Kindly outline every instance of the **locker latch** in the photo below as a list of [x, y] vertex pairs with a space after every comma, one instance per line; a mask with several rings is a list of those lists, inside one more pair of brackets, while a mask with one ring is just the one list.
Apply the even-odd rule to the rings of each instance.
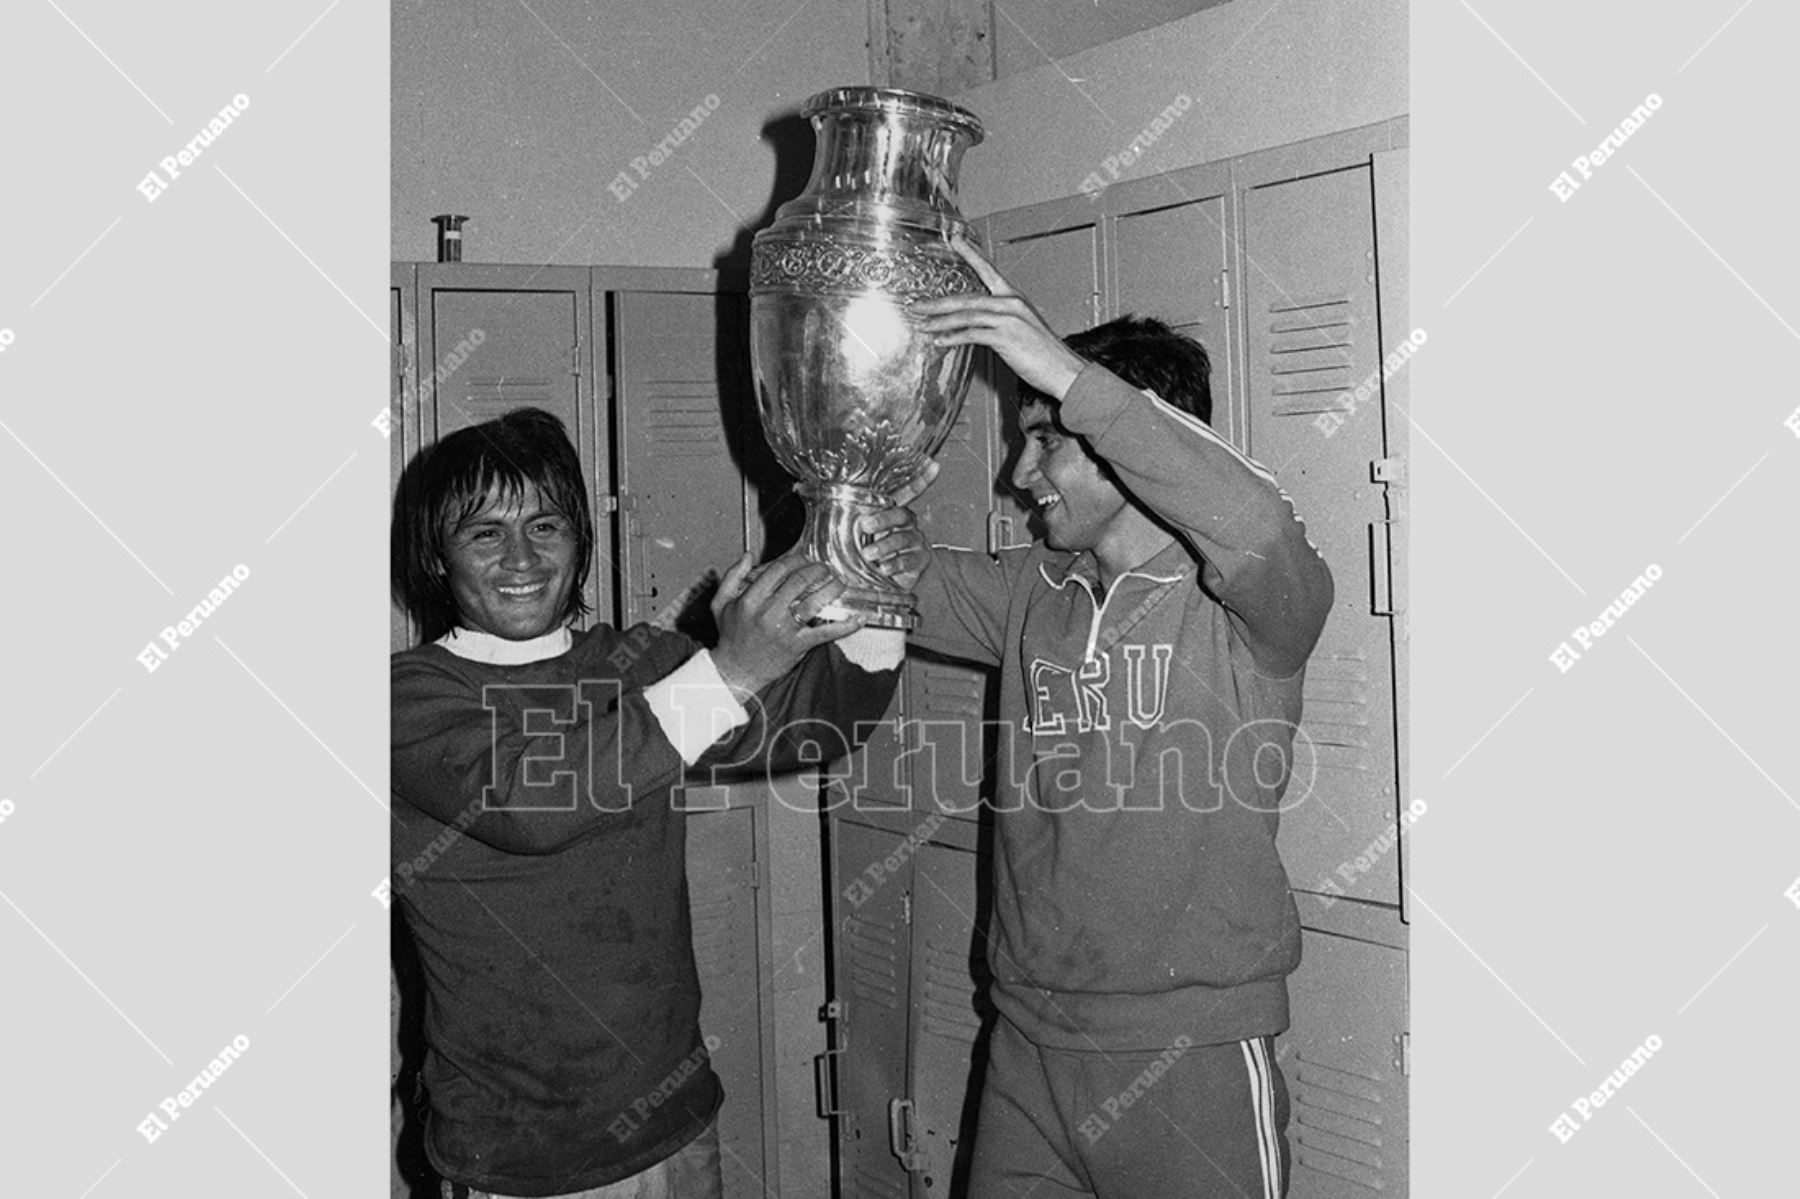
[[1370, 583], [1370, 613], [1376, 615], [1395, 615], [1392, 591], [1390, 521], [1376, 521], [1369, 524]]
[[988, 555], [997, 556], [1001, 550], [1011, 547], [1013, 531], [1013, 521], [1011, 517], [999, 512], [992, 512], [987, 523]]
[[889, 1112], [890, 1147], [905, 1169], [910, 1172], [924, 1171], [929, 1164], [928, 1154], [917, 1147], [913, 1100], [909, 1098], [895, 1098], [890, 1101]]
[[1371, 461], [1371, 481], [1386, 483], [1395, 483], [1404, 482], [1404, 461], [1393, 456]]
[[838, 1099], [837, 1074], [837, 1060], [840, 1050], [832, 1049], [814, 1056], [817, 1111], [820, 1118], [826, 1119], [842, 1115]]

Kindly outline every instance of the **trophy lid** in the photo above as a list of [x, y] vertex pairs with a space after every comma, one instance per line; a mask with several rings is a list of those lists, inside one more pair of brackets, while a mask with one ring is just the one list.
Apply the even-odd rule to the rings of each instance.
[[801, 115], [809, 120], [832, 111], [863, 111], [878, 112], [901, 118], [920, 118], [957, 127], [967, 134], [971, 146], [983, 141], [984, 131], [980, 119], [971, 112], [938, 96], [899, 89], [858, 86], [848, 86], [823, 91], [812, 96], [801, 106]]

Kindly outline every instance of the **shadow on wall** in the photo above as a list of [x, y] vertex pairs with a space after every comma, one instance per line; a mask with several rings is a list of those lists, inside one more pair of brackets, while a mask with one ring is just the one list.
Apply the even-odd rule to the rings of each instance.
[[779, 556], [798, 541], [804, 526], [804, 505], [793, 489], [794, 481], [776, 460], [761, 430], [749, 353], [749, 307], [747, 298], [753, 236], [773, 222], [779, 206], [802, 192], [810, 177], [814, 155], [814, 137], [811, 123], [794, 110], [774, 117], [762, 127], [762, 136], [775, 150], [775, 168], [770, 195], [761, 213], [738, 231], [731, 245], [715, 256], [713, 267], [719, 274], [717, 360], [716, 369], [731, 455], [755, 492], [756, 516], [763, 528], [763, 562]]

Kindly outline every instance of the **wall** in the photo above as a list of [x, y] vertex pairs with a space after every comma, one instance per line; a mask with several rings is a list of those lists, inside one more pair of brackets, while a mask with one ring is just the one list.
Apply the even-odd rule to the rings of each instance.
[[[466, 261], [713, 267], [722, 253], [742, 252], [740, 229], [765, 224], [773, 207], [802, 188], [811, 157], [811, 133], [797, 117], [780, 121], [816, 90], [868, 81], [868, 9], [860, 0], [745, 0], [729, 4], [692, 0], [655, 5], [567, 0], [472, 0], [458, 5], [395, 3], [392, 12], [392, 254], [398, 261], [436, 258], [431, 215], [453, 211], [473, 217], [465, 233]], [[665, 162], [641, 178], [630, 160], [647, 155], [710, 93], [719, 104]], [[638, 185], [621, 200], [607, 189], [621, 171]], [[779, 179], [776, 143], [784, 146]]]
[[[955, 100], [981, 117], [988, 139], [966, 156], [960, 186], [962, 212], [974, 217], [1048, 199], [1079, 195], [1083, 178], [1096, 171], [1106, 183], [1141, 177], [1387, 119], [1407, 112], [1407, 7], [1403, 0], [1236, 0], [961, 94]], [[1118, 156], [1183, 92], [1193, 103], [1139, 158], [1113, 176], [1104, 160]]]
[[1185, 17], [1228, 0], [1108, 0], [1104, 4], [1089, 0], [1039, 0], [1031, 5], [1010, 4], [994, 5], [995, 79], [1002, 79], [1057, 59]]

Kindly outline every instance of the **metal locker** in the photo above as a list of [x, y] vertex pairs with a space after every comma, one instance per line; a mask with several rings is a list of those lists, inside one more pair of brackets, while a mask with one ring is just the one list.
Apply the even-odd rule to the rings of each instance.
[[[1410, 807], [1412, 799], [1409, 747], [1409, 714], [1410, 642], [1407, 603], [1410, 547], [1407, 475], [1404, 465], [1409, 456], [1410, 367], [1384, 378], [1382, 389], [1388, 481], [1386, 491], [1390, 528], [1398, 532], [1389, 538], [1392, 606], [1394, 610], [1394, 709], [1400, 806]], [[1409, 226], [1408, 209], [1409, 151], [1402, 147], [1377, 151], [1371, 155], [1376, 226], [1377, 284], [1383, 350], [1390, 351], [1413, 334], [1409, 321]], [[1410, 834], [1404, 829], [1400, 832], [1399, 869], [1401, 919], [1409, 920]]]
[[878, 726], [871, 730], [862, 744], [846, 762], [832, 770], [832, 795], [827, 801], [831, 819], [881, 810], [906, 809], [911, 805], [911, 756], [903, 752], [904, 714], [910, 710], [911, 671], [903, 667], [896, 691]]
[[[390, 519], [404, 469], [417, 443], [410, 416], [417, 410], [412, 392], [416, 378], [414, 300], [414, 270], [409, 264], [393, 264], [390, 291], [390, 335], [393, 347], [387, 429], [390, 452]], [[411, 1189], [400, 1166], [400, 1141], [406, 1129], [407, 1113], [399, 1095], [404, 1059], [401, 1042], [403, 1000], [398, 969], [390, 965], [391, 1152], [390, 1192], [393, 1199], [407, 1199]], [[410, 648], [416, 635], [411, 617], [396, 593], [390, 602], [390, 653]]]
[[1232, 434], [1237, 348], [1231, 316], [1234, 281], [1230, 278], [1232, 202], [1229, 170], [1221, 165], [1178, 172], [1136, 184], [1119, 185], [1109, 201], [1119, 215], [1109, 220], [1113, 243], [1115, 312], [1160, 319], [1206, 348], [1212, 365], [1213, 426], [1229, 438]]
[[985, 1060], [985, 1032], [994, 1011], [987, 998], [985, 910], [978, 899], [988, 866], [987, 856], [965, 849], [929, 843], [916, 853], [913, 890], [910, 1108], [899, 1130], [903, 1150], [913, 1153], [916, 1193], [929, 1199], [965, 1196]]
[[[421, 323], [419, 392], [427, 440], [432, 442], [453, 431], [494, 418], [522, 406], [541, 407], [560, 418], [577, 450], [588, 480], [604, 478], [598, 450], [601, 438], [591, 384], [582, 382], [592, 373], [581, 331], [589, 327], [588, 271], [581, 268], [529, 268], [455, 264], [420, 264]], [[598, 619], [609, 619], [610, 605], [602, 606], [602, 580], [611, 572], [603, 546], [598, 546], [585, 594]], [[598, 501], [597, 485], [589, 494], [591, 507]]]
[[1305, 929], [1302, 965], [1292, 978], [1292, 1029], [1277, 1040], [1277, 1055], [1290, 1091], [1291, 1199], [1353, 1199], [1358, 1196], [1406, 1196], [1408, 1139], [1407, 1075], [1409, 1046], [1404, 1024], [1406, 997], [1406, 953], [1396, 947]]
[[1340, 870], [1392, 830], [1398, 814], [1389, 525], [1384, 481], [1387, 453], [1379, 391], [1348, 411], [1342, 399], [1379, 374], [1383, 351], [1378, 331], [1370, 170], [1364, 165], [1248, 188], [1242, 195], [1249, 453], [1271, 469], [1306, 521], [1309, 536], [1333, 569], [1336, 603], [1306, 670], [1304, 715], [1281, 827], [1280, 849], [1295, 890], [1327, 892], [1390, 905], [1399, 903], [1397, 854], [1376, 853], [1365, 869]]
[[[954, 661], [911, 654], [906, 665], [905, 743], [914, 808], [922, 812], [940, 811], [975, 820], [983, 770], [983, 719], [991, 705], [987, 696], [998, 679], [995, 671]], [[999, 468], [995, 452], [998, 416], [993, 360], [980, 361], [960, 416], [938, 457], [941, 469], [935, 482], [912, 506], [930, 543], [985, 552], [993, 548]]]
[[1102, 319], [1103, 246], [1097, 217], [1061, 201], [995, 215], [992, 219], [992, 260], [1010, 284], [1031, 300], [1059, 337], [1092, 327]]
[[840, 1193], [847, 1199], [908, 1199], [909, 1173], [890, 1147], [895, 1103], [907, 1095], [908, 1011], [911, 987], [910, 932], [913, 869], [910, 854], [901, 852], [905, 835], [846, 820], [831, 819], [833, 1003], [828, 1010], [836, 1017], [834, 1046], [821, 1061], [821, 1111], [837, 1118]]
[[[417, 337], [415, 270], [410, 264], [392, 264], [390, 291], [390, 335], [392, 346], [389, 407], [385, 415], [385, 432], [390, 448], [390, 520], [405, 467], [418, 450]], [[410, 647], [418, 635], [413, 621], [397, 593], [390, 598], [390, 651], [397, 652]]]
[[692, 620], [677, 625], [705, 640], [711, 640], [708, 571], [722, 574], [744, 550], [744, 484], [733, 452], [747, 419], [747, 361], [738, 361], [741, 298], [703, 293], [625, 292], [613, 296], [613, 342], [615, 357], [619, 524], [621, 561], [619, 622], [622, 627], [659, 617], [671, 622], [686, 612]]
[[765, 1011], [760, 947], [756, 813], [752, 808], [689, 812], [686, 818], [687, 870], [693, 945], [702, 993], [700, 1024], [702, 1035], [716, 1046], [710, 1056], [727, 1094], [718, 1118], [726, 1199], [746, 1199], [779, 1193], [775, 1155], [766, 1151], [765, 1123], [773, 1127], [773, 1112], [765, 1104], [765, 1082], [772, 1082], [772, 1065], [767, 1058], [769, 1013]]

